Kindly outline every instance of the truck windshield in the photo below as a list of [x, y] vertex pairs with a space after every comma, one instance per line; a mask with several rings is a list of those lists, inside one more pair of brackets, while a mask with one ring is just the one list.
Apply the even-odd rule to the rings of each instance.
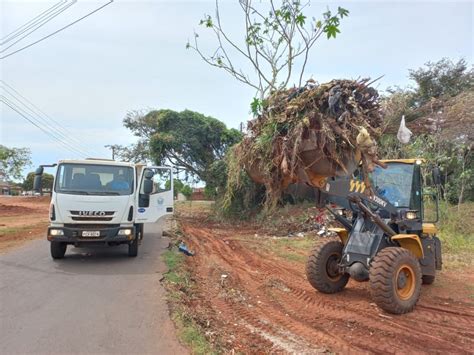
[[133, 193], [134, 177], [134, 171], [132, 167], [120, 166], [64, 163], [59, 165], [57, 172], [55, 187], [55, 191], [59, 193], [89, 195], [129, 195]]
[[371, 181], [374, 188], [379, 195], [387, 200], [396, 207], [409, 207], [410, 205], [413, 177], [414, 166], [412, 164], [396, 163], [389, 163], [386, 169], [377, 166], [371, 174]]

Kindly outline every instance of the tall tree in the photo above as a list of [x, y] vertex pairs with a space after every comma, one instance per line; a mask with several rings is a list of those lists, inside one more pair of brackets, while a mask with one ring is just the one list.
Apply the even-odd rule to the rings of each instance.
[[26, 167], [31, 165], [31, 151], [27, 148], [9, 148], [3, 145], [0, 145], [0, 178], [7, 180], [18, 179], [22, 179], [22, 170]]
[[135, 113], [128, 114], [124, 121], [124, 125], [132, 131], [140, 139], [135, 147], [142, 147], [142, 152], [148, 152], [151, 160], [157, 164], [171, 163], [179, 169], [187, 172], [204, 181], [212, 181], [212, 174], [210, 174], [210, 167], [215, 161], [223, 158], [229, 147], [241, 140], [241, 133], [235, 129], [228, 129], [225, 124], [215, 118], [187, 110], [180, 112], [169, 110], [154, 110], [145, 114]]
[[[210, 65], [222, 69], [239, 81], [255, 89], [258, 98], [254, 102], [263, 100], [271, 91], [286, 87], [292, 78], [296, 79], [295, 83], [301, 86], [310, 51], [320, 37], [324, 34], [329, 39], [340, 33], [340, 20], [349, 14], [349, 10], [339, 7], [335, 13], [328, 8], [319, 20], [307, 14], [311, 1], [288, 0], [261, 2], [256, 3], [251, 0], [239, 0], [241, 13], [245, 26], [245, 30], [241, 39], [232, 39], [230, 33], [225, 30], [224, 21], [221, 16], [218, 0], [216, 0], [215, 16], [205, 15], [199, 24], [213, 32], [216, 40], [216, 49], [209, 55], [204, 53], [199, 45], [199, 34], [195, 32], [193, 41], [187, 43], [187, 47], [195, 50], [204, 61]], [[235, 64], [241, 58], [252, 68], [246, 72]]]
[[[28, 173], [26, 178], [23, 183], [22, 186], [24, 190], [29, 191], [33, 190], [33, 186], [34, 182], [35, 174], [34, 172], [29, 172], [31, 173]], [[42, 188], [45, 189], [52, 189], [54, 180], [54, 176], [51, 174], [47, 173], [43, 173], [42, 184]]]
[[414, 95], [415, 102], [418, 106], [423, 104], [434, 98], [438, 98], [444, 96], [455, 96], [464, 91], [474, 88], [474, 71], [471, 65], [471, 69], [464, 59], [459, 59], [456, 63], [447, 58], [443, 58], [436, 62], [428, 62], [422, 67], [415, 70], [409, 70], [409, 78], [416, 82], [416, 87]]

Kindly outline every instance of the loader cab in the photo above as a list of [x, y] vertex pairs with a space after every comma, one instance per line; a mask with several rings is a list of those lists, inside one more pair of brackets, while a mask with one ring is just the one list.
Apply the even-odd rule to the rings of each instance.
[[371, 182], [375, 193], [389, 202], [398, 209], [409, 211], [415, 211], [418, 218], [423, 220], [423, 193], [422, 186], [421, 165], [423, 161], [420, 159], [398, 159], [381, 161], [386, 164], [387, 168], [376, 166], [370, 177]]

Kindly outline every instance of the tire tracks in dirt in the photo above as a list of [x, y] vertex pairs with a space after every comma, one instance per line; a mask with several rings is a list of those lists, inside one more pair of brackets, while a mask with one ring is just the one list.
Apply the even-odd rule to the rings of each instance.
[[[252, 353], [316, 353], [328, 350], [334, 352], [358, 352], [381, 353], [409, 352], [430, 353], [470, 353], [474, 347], [474, 306], [468, 303], [441, 305], [444, 299], [434, 300], [423, 296], [415, 311], [407, 315], [397, 316], [386, 314], [373, 304], [366, 284], [350, 283], [344, 292], [334, 295], [323, 295], [312, 289], [304, 276], [304, 264], [289, 261], [258, 248], [249, 248], [247, 244], [251, 242], [258, 246], [259, 240], [250, 229], [230, 230], [215, 225], [201, 226], [195, 221], [181, 224], [196, 257], [188, 259], [189, 265], [197, 276], [200, 297], [206, 298], [207, 306], [212, 308], [211, 314], [220, 326], [216, 331], [225, 336], [233, 335], [229, 348]], [[220, 279], [223, 272], [227, 278]]]

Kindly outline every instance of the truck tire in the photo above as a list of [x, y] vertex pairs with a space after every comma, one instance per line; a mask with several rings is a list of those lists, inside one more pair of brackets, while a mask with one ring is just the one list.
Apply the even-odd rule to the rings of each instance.
[[311, 253], [307, 262], [306, 269], [307, 278], [310, 284], [317, 290], [323, 293], [330, 294], [340, 292], [346, 285], [349, 279], [349, 275], [339, 273], [339, 267], [338, 265], [342, 257], [343, 244], [339, 241], [333, 240], [329, 240], [315, 247]]
[[136, 257], [138, 254], [138, 249], [139, 243], [138, 234], [136, 234], [134, 239], [130, 245], [129, 243], [128, 250], [128, 256], [131, 257]]
[[62, 242], [57, 242], [54, 241], [50, 242], [50, 249], [51, 255], [53, 259], [62, 259], [64, 256], [66, 252], [67, 246], [67, 244]]
[[422, 284], [431, 285], [435, 280], [435, 276], [433, 275], [423, 275], [422, 278]]
[[396, 314], [403, 314], [413, 310], [419, 298], [422, 280], [421, 268], [419, 262], [413, 254], [406, 249], [399, 247], [390, 247], [380, 250], [374, 258], [369, 271], [369, 279], [370, 291], [373, 299], [378, 306], [389, 313]]

